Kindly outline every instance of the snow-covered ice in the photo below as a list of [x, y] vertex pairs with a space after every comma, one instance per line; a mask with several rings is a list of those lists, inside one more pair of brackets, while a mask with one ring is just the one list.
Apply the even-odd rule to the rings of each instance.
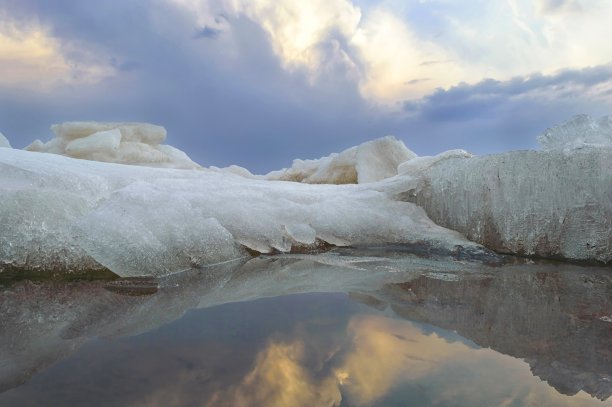
[[185, 153], [171, 146], [161, 144], [166, 138], [166, 130], [160, 126], [144, 123], [112, 123], [90, 122], [68, 122], [51, 126], [55, 137], [46, 143], [36, 140], [25, 148], [29, 151], [53, 153], [88, 160], [144, 166], [185, 169], [197, 169], [201, 167], [190, 159]]

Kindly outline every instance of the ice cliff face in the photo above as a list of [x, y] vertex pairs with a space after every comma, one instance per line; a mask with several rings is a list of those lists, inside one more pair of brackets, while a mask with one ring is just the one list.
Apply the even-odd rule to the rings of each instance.
[[185, 153], [171, 146], [162, 144], [166, 137], [166, 131], [163, 127], [145, 123], [110, 123], [88, 122], [68, 122], [61, 124], [55, 124], [51, 128], [56, 137], [46, 143], [36, 140], [25, 149], [29, 151], [53, 153], [81, 159], [115, 163], [156, 167], [186, 169], [197, 169], [201, 167], [190, 159]]
[[415, 185], [399, 195], [399, 199], [413, 202], [425, 209], [430, 218], [438, 224], [460, 232], [470, 239], [498, 252], [525, 255], [608, 262], [612, 259], [612, 147], [585, 147], [568, 154], [558, 150], [542, 152], [530, 151], [518, 151], [495, 155], [464, 159], [460, 158], [439, 161], [420, 175]]

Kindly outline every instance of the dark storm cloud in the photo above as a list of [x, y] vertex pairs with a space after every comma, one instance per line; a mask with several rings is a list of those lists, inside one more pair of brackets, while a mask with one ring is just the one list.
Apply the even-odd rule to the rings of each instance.
[[401, 132], [405, 139], [414, 138], [412, 145], [416, 150], [425, 153], [440, 152], [439, 146], [446, 148], [464, 148], [479, 154], [536, 147], [535, 137], [548, 127], [566, 120], [575, 114], [586, 113], [596, 116], [612, 114], [612, 99], [608, 94], [612, 81], [612, 64], [578, 70], [565, 70], [552, 75], [533, 74], [527, 77], [518, 77], [505, 81], [487, 79], [473, 85], [461, 84], [447, 90], [439, 89], [420, 100], [404, 102], [403, 106], [410, 119], [404, 120]]
[[608, 83], [612, 84], [612, 64], [578, 70], [565, 70], [553, 75], [534, 74], [527, 77], [518, 77], [505, 81], [486, 79], [474, 85], [464, 83], [446, 90], [439, 89], [419, 101], [408, 101], [404, 103], [404, 109], [409, 112], [418, 112], [429, 117], [434, 120], [447, 121], [461, 121], [481, 117], [486, 113], [492, 114], [504, 106], [512, 103], [514, 97], [545, 98], [553, 95], [557, 99], [565, 97], [575, 97], [578, 91], [583, 92], [599, 84]]

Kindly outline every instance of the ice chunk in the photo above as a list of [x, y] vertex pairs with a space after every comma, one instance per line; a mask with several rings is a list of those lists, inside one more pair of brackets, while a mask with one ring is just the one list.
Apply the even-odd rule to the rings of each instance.
[[8, 139], [0, 132], [0, 148], [12, 148]]
[[74, 139], [67, 144], [65, 150], [67, 155], [77, 158], [84, 157], [90, 155], [97, 154], [109, 156], [114, 156], [118, 150], [121, 140], [121, 132], [117, 129], [111, 129], [113, 130], [101, 131], [85, 137]]
[[291, 168], [272, 172], [266, 175], [266, 179], [291, 181], [315, 184], [345, 184], [374, 182], [397, 175], [398, 164], [416, 157], [416, 154], [409, 150], [402, 142], [391, 136], [387, 136], [376, 140], [370, 141], [329, 156], [314, 160], [294, 160]]
[[291, 168], [272, 172], [266, 175], [265, 178], [271, 180], [277, 180], [290, 181], [314, 184], [353, 184], [357, 183], [358, 177], [356, 167], [356, 154], [357, 148], [353, 147], [340, 153], [334, 153], [329, 156], [313, 160], [304, 160], [298, 159], [294, 160]]
[[74, 139], [86, 137], [94, 133], [116, 129], [118, 129], [121, 133], [123, 141], [139, 142], [152, 145], [156, 145], [162, 143], [166, 138], [167, 134], [164, 127], [147, 123], [127, 123], [105, 122], [64, 122], [66, 123], [52, 125], [51, 129], [57, 138], [61, 138], [69, 141]]
[[123, 164], [182, 169], [200, 169], [201, 167], [190, 159], [185, 153], [171, 146], [160, 144], [166, 137], [166, 131], [163, 127], [145, 123], [109, 123], [87, 122], [68, 122], [61, 124], [56, 124], [51, 127], [56, 137], [46, 143], [36, 140], [25, 149], [29, 151], [54, 153], [88, 160], [119, 163]]
[[541, 147], [545, 150], [563, 150], [568, 151], [585, 147], [591, 147], [612, 146], [612, 115], [603, 117], [596, 121], [588, 115], [576, 115], [571, 119], [561, 124], [545, 130], [537, 139]]
[[375, 182], [398, 174], [398, 165], [414, 158], [418, 156], [405, 147], [403, 143], [393, 137], [389, 136], [383, 138], [367, 142], [360, 145], [357, 150], [356, 157], [356, 168], [358, 176], [358, 183]]

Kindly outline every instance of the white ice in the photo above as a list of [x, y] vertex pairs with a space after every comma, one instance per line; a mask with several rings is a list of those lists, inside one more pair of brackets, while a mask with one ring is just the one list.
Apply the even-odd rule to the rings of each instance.
[[201, 167], [190, 159], [185, 153], [171, 146], [162, 144], [166, 137], [166, 130], [160, 126], [144, 123], [111, 123], [89, 122], [69, 122], [61, 124], [55, 124], [51, 128], [56, 137], [45, 143], [37, 139], [27, 147], [28, 151], [53, 153], [87, 160], [145, 166], [184, 169], [197, 169]]
[[71, 268], [94, 267], [95, 261], [122, 276], [139, 275], [163, 275], [194, 266], [221, 262], [246, 255], [243, 246], [263, 253], [274, 251], [288, 252], [294, 244], [311, 244], [317, 239], [336, 245], [350, 245], [418, 242], [453, 251], [458, 246], [481, 248], [457, 233], [435, 225], [419, 207], [411, 203], [396, 201], [382, 183], [369, 183], [361, 185], [313, 185], [289, 182], [248, 179], [232, 173], [152, 168], [79, 160], [58, 155], [6, 149], [0, 149], [0, 222], [3, 226], [0, 236], [0, 261], [18, 267], [60, 269], [67, 264]]
[[[163, 275], [194, 266], [214, 264], [247, 255], [245, 247], [262, 253], [290, 251], [293, 245], [313, 244], [318, 240], [334, 245], [372, 245], [390, 243], [422, 243], [448, 251], [460, 246], [476, 249], [482, 248], [460, 234], [435, 224], [413, 201], [424, 207], [437, 222], [460, 230], [494, 249], [500, 236], [509, 251], [532, 253], [531, 246], [525, 248], [523, 242], [532, 242], [544, 256], [561, 254], [569, 258], [609, 260], [610, 226], [610, 160], [606, 161], [612, 148], [588, 148], [599, 145], [610, 146], [610, 116], [595, 122], [581, 115], [566, 124], [547, 131], [540, 141], [545, 148], [566, 150], [571, 146], [583, 146], [572, 161], [559, 156], [559, 151], [509, 153], [477, 158], [462, 150], [453, 150], [431, 157], [418, 157], [394, 137], [381, 138], [317, 160], [295, 160], [292, 167], [260, 177], [239, 166], [205, 169], [192, 162], [184, 152], [162, 143], [166, 135], [163, 127], [145, 124], [76, 122], [53, 126], [56, 137], [44, 144], [37, 140], [28, 148], [37, 152], [0, 148], [0, 264], [31, 269], [88, 270], [105, 267], [122, 276]], [[484, 222], [495, 223], [496, 230], [484, 228]], [[562, 247], [556, 252], [547, 252], [549, 247]], [[531, 227], [536, 218], [539, 228]]]
[[291, 168], [275, 171], [266, 175], [265, 179], [291, 181], [314, 184], [360, 184], [379, 181], [397, 175], [398, 165], [417, 156], [411, 151], [399, 140], [391, 136], [382, 138], [370, 141], [329, 156], [313, 160], [295, 159]]
[[545, 150], [558, 150], [569, 151], [586, 147], [597, 147], [612, 146], [612, 115], [602, 117], [598, 120], [594, 120], [591, 116], [583, 114], [577, 115], [562, 124], [546, 129], [537, 139], [541, 147]]

